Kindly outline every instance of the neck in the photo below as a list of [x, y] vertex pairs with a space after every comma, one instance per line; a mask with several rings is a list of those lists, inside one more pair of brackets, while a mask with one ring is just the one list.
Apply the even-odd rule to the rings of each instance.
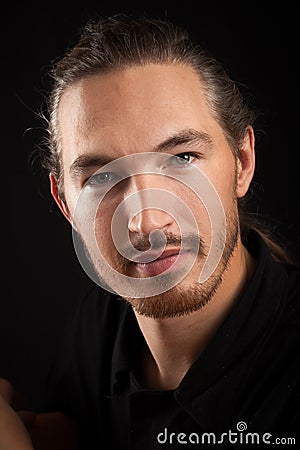
[[222, 323], [245, 288], [253, 272], [255, 262], [242, 244], [238, 243], [230, 262], [229, 268], [225, 271], [221, 285], [207, 305], [201, 309], [186, 316], [162, 319], [155, 319], [140, 315], [136, 313], [136, 317], [147, 344], [143, 357], [142, 366], [142, 381], [145, 386], [151, 389], [175, 389], [179, 384], [191, 366], [210, 341]]

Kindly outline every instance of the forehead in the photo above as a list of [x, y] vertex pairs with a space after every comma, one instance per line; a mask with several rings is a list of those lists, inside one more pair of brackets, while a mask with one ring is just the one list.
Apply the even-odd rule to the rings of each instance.
[[192, 68], [187, 66], [176, 64], [164, 65], [155, 64], [128, 68], [117, 72], [92, 76], [87, 78], [68, 88], [61, 98], [58, 113], [58, 117], [63, 153], [63, 161], [67, 163], [79, 154], [105, 148], [113, 159], [127, 154], [150, 150], [170, 134], [184, 128], [192, 128], [199, 129], [211, 135], [221, 133], [220, 127], [214, 119], [207, 105], [203, 87], [199, 78]]

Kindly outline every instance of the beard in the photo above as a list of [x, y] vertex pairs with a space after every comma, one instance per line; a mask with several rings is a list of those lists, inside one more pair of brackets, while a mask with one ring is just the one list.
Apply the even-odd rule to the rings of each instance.
[[[201, 283], [197, 280], [185, 284], [180, 282], [170, 289], [159, 294], [146, 297], [122, 296], [120, 297], [131, 306], [137, 314], [156, 319], [163, 319], [183, 316], [202, 309], [214, 296], [221, 284], [225, 273], [230, 265], [230, 260], [237, 245], [239, 234], [239, 224], [237, 208], [226, 213], [226, 240], [223, 252], [217, 267], [212, 274], [205, 282]], [[86, 245], [81, 237], [82, 246], [90, 265], [89, 271], [89, 275], [94, 272], [92, 278], [105, 289], [118, 295], [109, 285], [102, 276], [103, 272], [101, 265], [95, 256], [95, 252]], [[116, 251], [114, 255], [110, 255], [111, 263], [111, 267], [117, 272], [127, 276], [128, 282], [130, 284], [130, 278], [134, 276], [132, 270], [134, 263], [123, 256]], [[203, 263], [206, 257], [205, 244], [204, 240], [199, 236], [190, 236], [187, 240], [191, 246], [197, 246], [198, 249], [197, 260]], [[144, 236], [140, 236], [132, 243], [135, 248], [140, 251], [147, 251], [151, 245], [148, 238]], [[166, 233], [166, 246], [176, 246], [180, 247], [181, 239], [171, 233]]]
[[[232, 212], [227, 214], [227, 234], [225, 246], [219, 264], [214, 272], [204, 283], [200, 283], [198, 280], [186, 286], [180, 283], [169, 290], [158, 295], [142, 298], [127, 297], [123, 299], [131, 305], [137, 314], [156, 319], [163, 319], [184, 316], [202, 309], [213, 297], [222, 283], [223, 278], [230, 265], [230, 260], [238, 243], [239, 233], [239, 223], [237, 214]], [[200, 243], [198, 257], [203, 260], [205, 253], [203, 246], [203, 242], [199, 237]]]

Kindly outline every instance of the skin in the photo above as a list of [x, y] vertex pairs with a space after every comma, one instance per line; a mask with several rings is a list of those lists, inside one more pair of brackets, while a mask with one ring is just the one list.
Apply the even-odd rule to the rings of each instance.
[[[77, 199], [86, 181], [99, 167], [94, 165], [76, 175], [70, 173], [71, 166], [78, 157], [100, 156], [112, 160], [137, 153], [150, 152], [171, 136], [190, 128], [207, 134], [212, 145], [188, 146], [198, 157], [188, 162], [196, 165], [209, 179], [214, 186], [222, 203], [227, 219], [227, 247], [230, 242], [230, 234], [238, 220], [237, 200], [246, 194], [252, 179], [255, 165], [254, 148], [254, 133], [250, 126], [246, 131], [239, 158], [235, 159], [222, 130], [207, 106], [200, 81], [190, 67], [179, 65], [157, 65], [131, 68], [117, 72], [90, 77], [68, 88], [63, 95], [59, 108], [59, 118], [64, 182], [63, 187], [64, 201], [59, 193], [57, 179], [50, 173], [51, 193], [67, 220], [76, 227], [73, 219]], [[241, 242], [239, 229], [229, 261], [222, 260], [210, 280], [199, 287], [198, 277], [205, 258], [199, 254], [194, 267], [180, 284], [169, 291], [151, 299], [125, 299], [133, 306], [138, 323], [145, 338], [146, 345], [141, 356], [141, 380], [144, 385], [154, 389], [172, 389], [177, 387], [191, 365], [208, 343], [247, 285], [254, 270], [255, 262]], [[12, 399], [12, 386], [0, 378], [0, 413], [1, 431], [0, 448], [10, 448], [47, 450], [50, 442], [51, 448], [76, 450], [76, 432], [71, 420], [60, 413], [38, 414], [26, 424], [24, 413], [16, 414]], [[124, 267], [120, 262], [109, 233], [113, 211], [126, 196], [139, 190], [152, 188], [165, 189], [181, 196], [190, 209], [194, 212], [199, 231], [207, 245], [211, 241], [209, 219], [203, 204], [191, 191], [172, 183], [165, 177], [143, 174], [133, 178], [115, 193], [111, 192], [95, 220], [97, 243], [112, 266], [122, 271]], [[178, 224], [167, 212], [154, 209], [145, 209], [128, 222], [128, 232], [132, 242], [156, 229], [179, 236]], [[140, 265], [129, 264], [126, 269], [129, 276], [147, 277]], [[176, 145], [166, 150], [172, 156], [188, 151], [186, 145]], [[211, 285], [214, 279], [222, 280], [212, 290]], [[90, 256], [94, 257], [93, 248], [89, 248]]]

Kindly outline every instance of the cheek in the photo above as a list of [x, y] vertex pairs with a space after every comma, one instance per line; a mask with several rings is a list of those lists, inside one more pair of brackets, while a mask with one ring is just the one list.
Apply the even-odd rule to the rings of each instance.
[[231, 161], [220, 164], [217, 168], [208, 175], [210, 181], [214, 187], [217, 194], [223, 207], [225, 212], [231, 209], [233, 205], [236, 201], [236, 172], [234, 166]]
[[223, 159], [218, 159], [207, 165], [203, 171], [209, 183], [204, 183], [203, 192], [200, 192], [201, 201], [194, 195], [190, 196], [190, 204], [192, 209], [195, 213], [200, 232], [206, 243], [210, 242], [215, 234], [219, 235], [226, 225], [228, 215], [236, 211], [235, 176], [234, 162], [233, 158]]
[[212, 208], [210, 203], [206, 201], [205, 202], [199, 200], [191, 203], [191, 208], [193, 212], [198, 226], [199, 234], [202, 239], [204, 243], [209, 244], [211, 240], [211, 216]]
[[79, 201], [81, 205], [82, 204], [81, 200], [82, 196], [82, 190], [79, 188], [77, 188], [70, 183], [66, 180], [64, 182], [64, 193], [69, 212], [70, 212], [71, 217], [75, 219], [75, 217], [78, 211], [78, 210]]
[[[103, 201], [97, 209], [93, 226], [94, 228], [95, 237], [98, 247], [105, 258], [108, 258], [114, 250], [115, 248], [112, 235], [112, 222], [114, 213], [118, 205], [108, 201]], [[126, 229], [121, 231], [126, 232]]]
[[74, 228], [79, 234], [89, 249], [92, 250], [96, 245], [101, 251], [101, 253], [109, 253], [111, 246], [111, 225], [112, 215], [116, 207], [108, 202], [99, 200], [99, 195], [90, 191], [82, 189], [77, 189], [66, 185], [65, 194], [68, 207], [73, 223]]
[[[209, 243], [211, 234], [210, 215], [209, 213], [212, 208], [211, 206], [211, 202], [202, 195], [200, 191], [196, 193], [190, 188], [183, 186], [182, 188], [175, 193], [183, 201], [184, 206], [188, 211], [194, 218], [198, 231], [193, 224], [192, 228], [195, 234], [197, 233], [203, 239]], [[181, 206], [178, 213], [185, 214]]]

